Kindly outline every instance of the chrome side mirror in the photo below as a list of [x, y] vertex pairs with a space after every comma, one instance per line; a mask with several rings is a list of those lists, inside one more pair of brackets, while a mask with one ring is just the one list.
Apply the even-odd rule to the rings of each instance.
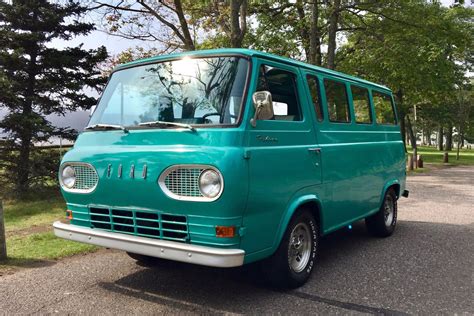
[[253, 118], [251, 119], [251, 123], [252, 127], [256, 127], [256, 120], [268, 120], [274, 117], [273, 106], [271, 93], [268, 91], [258, 91], [253, 94], [252, 98], [255, 109], [255, 113]]

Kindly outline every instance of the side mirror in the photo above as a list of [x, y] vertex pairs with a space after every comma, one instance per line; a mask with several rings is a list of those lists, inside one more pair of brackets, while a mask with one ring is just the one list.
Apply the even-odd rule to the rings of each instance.
[[97, 105], [93, 105], [89, 110], [89, 117], [91, 117], [95, 111], [97, 107]]
[[251, 119], [251, 123], [252, 127], [256, 127], [256, 120], [268, 120], [274, 117], [273, 106], [271, 93], [268, 91], [258, 91], [253, 94], [252, 98], [255, 109], [255, 113], [253, 118]]

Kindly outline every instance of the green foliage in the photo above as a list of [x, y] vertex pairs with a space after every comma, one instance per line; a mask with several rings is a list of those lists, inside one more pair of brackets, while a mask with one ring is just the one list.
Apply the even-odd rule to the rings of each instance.
[[[49, 43], [53, 40], [68, 40], [77, 35], [85, 35], [94, 29], [93, 24], [79, 22], [78, 18], [87, 11], [77, 1], [53, 2], [42, 0], [40, 1], [24, 1], [0, 2], [0, 106], [7, 108], [8, 113], [0, 123], [0, 127], [9, 136], [0, 149], [0, 158], [3, 172], [14, 184], [16, 194], [24, 194], [39, 179], [35, 172], [41, 166], [33, 161], [31, 152], [33, 144], [60, 135], [65, 138], [72, 138], [76, 135], [73, 130], [56, 128], [45, 117], [51, 113], [62, 114], [69, 110], [75, 110], [79, 108], [88, 108], [95, 104], [96, 100], [84, 93], [83, 87], [99, 88], [105, 81], [96, 65], [106, 59], [107, 53], [104, 46], [94, 50], [84, 50], [81, 46], [58, 49], [50, 47]], [[50, 164], [50, 160], [42, 162]]]
[[[465, 63], [473, 44], [472, 36], [474, 29], [472, 23], [473, 11], [461, 7], [451, 8], [442, 7], [438, 4], [419, 0], [399, 2], [397, 10], [381, 8], [377, 15], [367, 16], [364, 22], [364, 31], [351, 33], [348, 39], [348, 44], [343, 46], [338, 54], [339, 65], [341, 70], [378, 82], [385, 84], [397, 93], [398, 102], [402, 112], [407, 113], [409, 108], [415, 104], [431, 107], [432, 111], [440, 114], [437, 119], [442, 119], [444, 113], [439, 113], [456, 86], [463, 82], [466, 69], [469, 65]], [[371, 32], [365, 32], [365, 27], [369, 28]]]

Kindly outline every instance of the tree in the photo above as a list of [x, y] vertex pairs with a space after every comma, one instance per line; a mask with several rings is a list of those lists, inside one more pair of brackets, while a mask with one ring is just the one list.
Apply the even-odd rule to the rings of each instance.
[[[394, 91], [399, 110], [399, 116], [402, 123], [407, 122], [411, 141], [416, 152], [416, 136], [410, 125], [415, 122], [408, 116], [413, 109], [433, 105], [436, 110], [444, 107], [455, 86], [464, 80], [466, 69], [464, 62], [467, 58], [472, 47], [472, 40], [473, 26], [471, 22], [473, 12], [461, 7], [449, 9], [441, 6], [437, 3], [430, 3], [419, 0], [407, 2], [398, 2], [398, 10], [393, 10], [389, 7], [382, 7], [374, 14], [368, 14], [363, 20], [364, 28], [369, 28], [371, 32], [361, 31], [353, 32], [348, 39], [348, 44], [344, 46], [336, 57], [340, 64], [342, 70], [386, 85]], [[405, 135], [404, 123], [402, 125], [402, 135]]]
[[[238, 48], [241, 47], [247, 31], [248, 0], [210, 1], [203, 2], [188, 0], [174, 0], [148, 1], [144, 0], [126, 1], [122, 0], [114, 1], [104, 1], [96, 0], [90, 9], [94, 10], [104, 17], [105, 22], [101, 27], [110, 34], [130, 39], [136, 39], [151, 42], [161, 47], [161, 52], [168, 53], [178, 50], [194, 50], [200, 47], [200, 43], [206, 42], [205, 48], [210, 42], [205, 40], [214, 37], [221, 39], [223, 33], [227, 40], [215, 42]], [[203, 32], [207, 34], [204, 38], [198, 34]]]
[[86, 52], [81, 46], [59, 50], [48, 45], [53, 39], [68, 40], [74, 36], [87, 34], [95, 27], [91, 24], [79, 22], [78, 18], [87, 10], [78, 3], [71, 1], [60, 4], [42, 0], [36, 1], [14, 0], [9, 3], [0, 1], [0, 106], [8, 109], [8, 113], [0, 123], [0, 128], [9, 135], [7, 141], [1, 149], [1, 168], [11, 175], [7, 178], [14, 179], [15, 192], [20, 195], [26, 193], [37, 174], [37, 169], [33, 167], [31, 153], [35, 142], [49, 139], [53, 135], [71, 136], [71, 131], [54, 127], [44, 116], [54, 113], [63, 114], [67, 111], [91, 107], [97, 100], [85, 94], [83, 87], [96, 88], [105, 82], [96, 68], [97, 64], [105, 60], [107, 53], [104, 47]]

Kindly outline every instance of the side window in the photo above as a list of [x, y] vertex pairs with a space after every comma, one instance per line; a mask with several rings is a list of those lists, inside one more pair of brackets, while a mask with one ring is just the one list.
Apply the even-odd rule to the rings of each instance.
[[346, 87], [344, 83], [339, 82], [331, 80], [325, 79], [324, 82], [327, 103], [327, 107], [330, 121], [335, 122], [350, 122], [349, 105], [348, 106]]
[[396, 124], [396, 121], [391, 97], [387, 94], [382, 93], [373, 91], [372, 96], [373, 94], [373, 101], [375, 110], [376, 120], [377, 124]]
[[277, 68], [264, 65], [262, 65], [259, 72], [257, 91], [269, 91], [272, 95], [274, 115], [274, 120], [293, 121], [301, 121], [302, 117], [298, 99], [296, 83], [296, 75], [291, 72]]
[[370, 108], [369, 94], [367, 89], [361, 87], [355, 86], [351, 86], [351, 88], [354, 110], [356, 124], [357, 123], [369, 124], [372, 123], [372, 120]]
[[319, 85], [317, 77], [311, 75], [307, 75], [307, 81], [313, 105], [316, 113], [317, 119], [319, 121], [323, 121], [323, 114], [320, 99]]

